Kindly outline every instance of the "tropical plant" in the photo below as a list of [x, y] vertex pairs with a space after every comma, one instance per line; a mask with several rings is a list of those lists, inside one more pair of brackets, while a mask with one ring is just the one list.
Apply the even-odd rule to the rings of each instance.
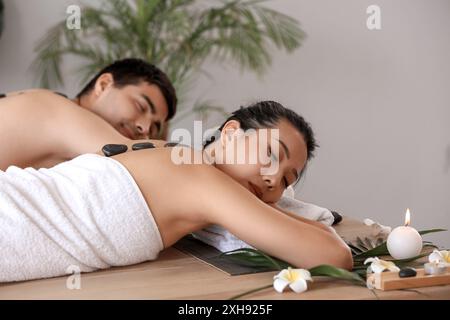
[[[387, 247], [387, 242], [379, 239], [375, 243], [368, 238], [363, 239], [357, 238], [355, 242], [347, 243], [351, 249], [354, 262], [352, 272], [329, 265], [322, 265], [309, 269], [311, 276], [320, 276], [349, 281], [358, 285], [365, 285], [365, 281], [367, 273], [367, 265], [363, 265], [367, 258], [385, 256], [390, 256]], [[252, 268], [256, 271], [279, 271], [291, 267], [287, 262], [278, 259], [270, 256], [259, 250], [248, 248], [242, 248], [223, 253], [222, 252], [221, 257], [240, 265]], [[423, 253], [419, 255], [408, 259], [399, 260], [391, 259], [386, 259], [401, 267], [409, 266], [416, 260], [428, 255], [428, 253]], [[272, 284], [268, 285], [251, 290], [233, 297], [230, 299], [236, 299], [248, 294], [272, 287]], [[419, 235], [423, 235], [436, 232], [447, 231], [446, 229], [432, 229], [419, 231]], [[431, 241], [423, 241], [423, 248], [437, 248]]]
[[[250, 71], [262, 76], [271, 64], [271, 50], [275, 48], [291, 52], [298, 48], [305, 36], [297, 20], [260, 4], [265, 0], [232, 0], [206, 1], [184, 0], [104, 0], [99, 7], [85, 6], [82, 10], [81, 30], [69, 30], [66, 26], [66, 21], [62, 21], [51, 28], [36, 46], [37, 56], [32, 65], [40, 85], [47, 88], [63, 83], [64, 78], [61, 72], [62, 58], [68, 55], [73, 55], [83, 59], [78, 71], [83, 83], [104, 66], [115, 60], [127, 57], [135, 57], [144, 59], [156, 65], [165, 71], [176, 87], [182, 106], [188, 83], [192, 85], [195, 76], [203, 72], [202, 67], [208, 57], [216, 62], [232, 62], [243, 71]], [[205, 113], [205, 102], [200, 101], [195, 108]], [[214, 111], [223, 111], [220, 107]]]

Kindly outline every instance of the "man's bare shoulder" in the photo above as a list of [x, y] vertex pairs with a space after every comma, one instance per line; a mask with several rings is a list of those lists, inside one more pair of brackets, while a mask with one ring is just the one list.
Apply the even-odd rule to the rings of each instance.
[[[0, 133], [9, 133], [8, 139], [20, 138], [22, 145], [34, 140], [37, 132], [42, 145], [40, 151], [41, 156], [51, 152], [53, 157], [61, 159], [70, 159], [84, 153], [95, 153], [100, 151], [103, 145], [110, 143], [123, 143], [127, 140], [107, 122], [93, 112], [81, 107], [72, 101], [52, 91], [41, 89], [31, 90], [2, 99], [0, 107]], [[7, 124], [20, 122], [22, 125], [20, 130]], [[23, 163], [28, 163], [28, 158], [21, 154], [16, 157], [21, 158]]]
[[79, 106], [74, 102], [69, 99], [65, 96], [61, 94], [56, 93], [56, 92], [44, 89], [33, 89], [24, 92], [20, 95], [23, 97], [30, 100], [50, 102], [50, 106], [59, 105], [65, 105], [75, 107]]
[[63, 95], [47, 89], [35, 88], [31, 89], [27, 89], [9, 92], [5, 94], [7, 98], [19, 97], [23, 98], [38, 97], [51, 97], [56, 96], [63, 97]]
[[[80, 109], [77, 104], [65, 97], [52, 91], [44, 89], [32, 89], [28, 90], [17, 91], [6, 94], [6, 98], [0, 100], [1, 105], [10, 107], [14, 111], [27, 110], [25, 111], [33, 113], [42, 112], [46, 112], [45, 115], [49, 111], [56, 111], [56, 107], [59, 110], [66, 110], [70, 111], [76, 109]], [[62, 109], [62, 107], [66, 107], [66, 109]]]
[[32, 89], [28, 89], [13, 91], [6, 93], [5, 92], [6, 97], [12, 97], [27, 94], [42, 92], [53, 92], [47, 89], [33, 88]]

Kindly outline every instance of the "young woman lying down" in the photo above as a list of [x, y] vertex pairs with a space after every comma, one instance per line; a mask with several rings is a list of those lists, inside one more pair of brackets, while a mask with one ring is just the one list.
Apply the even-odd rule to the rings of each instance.
[[352, 267], [351, 251], [332, 229], [317, 222], [300, 218], [288, 212], [283, 212], [274, 205], [280, 198], [284, 190], [299, 179], [316, 146], [312, 130], [301, 116], [275, 102], [265, 101], [236, 111], [225, 122], [215, 136], [202, 151], [180, 146], [137, 150], [107, 157], [96, 154], [86, 154], [48, 169], [22, 169], [12, 166], [5, 171], [0, 171], [0, 246], [0, 282], [17, 281], [65, 275], [68, 268], [78, 267], [83, 273], [115, 266], [123, 266], [156, 259], [160, 251], [170, 246], [187, 234], [213, 224], [222, 226], [247, 243], [269, 254], [284, 260], [297, 267], [308, 268], [321, 264], [329, 264], [348, 269]]

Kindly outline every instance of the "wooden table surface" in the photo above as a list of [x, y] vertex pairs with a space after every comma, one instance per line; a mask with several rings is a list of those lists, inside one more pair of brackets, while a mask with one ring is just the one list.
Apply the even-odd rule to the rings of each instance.
[[[174, 248], [169, 248], [160, 253], [158, 260], [131, 266], [109, 269], [81, 275], [81, 288], [71, 290], [66, 287], [67, 277], [63, 277], [7, 284], [0, 284], [0, 299], [203, 299], [226, 299], [249, 290], [271, 284], [275, 272], [269, 272], [237, 276], [231, 276], [197, 259]], [[415, 289], [411, 291], [399, 290], [385, 292], [376, 290], [376, 295], [369, 289], [343, 281], [326, 278], [315, 278], [314, 282], [309, 284], [309, 290], [300, 294], [289, 291], [279, 294], [272, 288], [265, 289], [256, 293], [243, 297], [243, 299], [298, 299], [307, 300], [330, 299], [450, 299], [450, 285]], [[346, 238], [350, 237], [357, 231], [361, 235], [362, 223], [347, 219], [346, 223], [338, 227], [337, 231]], [[368, 234], [372, 231], [365, 229]]]

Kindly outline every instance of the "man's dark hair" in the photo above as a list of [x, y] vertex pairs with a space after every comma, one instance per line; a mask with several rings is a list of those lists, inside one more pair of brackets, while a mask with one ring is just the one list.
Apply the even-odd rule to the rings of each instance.
[[131, 58], [126, 58], [128, 59], [119, 60], [107, 66], [98, 72], [94, 78], [85, 86], [77, 96], [79, 98], [89, 93], [94, 87], [96, 82], [101, 75], [107, 73], [111, 73], [114, 80], [114, 87], [119, 88], [129, 85], [136, 85], [143, 81], [158, 86], [164, 97], [168, 106], [168, 115], [166, 120], [173, 118], [176, 112], [177, 99], [175, 90], [167, 75], [161, 70], [155, 66], [141, 59]]

